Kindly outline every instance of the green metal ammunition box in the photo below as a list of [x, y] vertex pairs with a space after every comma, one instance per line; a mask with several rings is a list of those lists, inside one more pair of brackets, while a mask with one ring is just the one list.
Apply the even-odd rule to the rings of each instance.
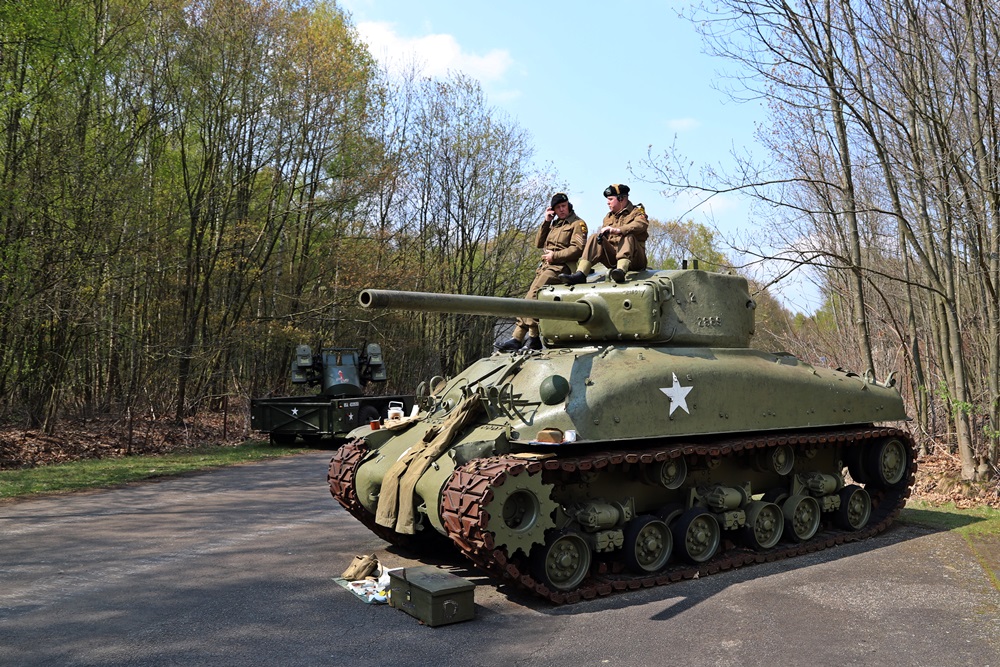
[[390, 606], [400, 609], [432, 627], [469, 620], [473, 619], [475, 610], [474, 595], [474, 584], [460, 577], [433, 566], [410, 567], [389, 571], [390, 581], [389, 602]]

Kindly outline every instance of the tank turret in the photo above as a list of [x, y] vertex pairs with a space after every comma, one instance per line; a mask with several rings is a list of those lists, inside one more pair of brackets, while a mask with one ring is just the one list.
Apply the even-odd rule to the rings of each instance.
[[571, 346], [602, 341], [634, 341], [691, 346], [748, 347], [754, 328], [754, 305], [745, 279], [739, 276], [691, 270], [636, 273], [628, 283], [597, 282], [568, 287], [547, 286], [540, 291], [536, 300], [377, 290], [362, 290], [358, 300], [364, 308], [396, 308], [417, 311], [539, 318], [541, 335], [549, 347]]
[[358, 297], [364, 307], [538, 318], [546, 350], [492, 354], [436, 388], [419, 417], [375, 431], [357, 430], [331, 461], [329, 479], [332, 493], [342, 505], [386, 540], [401, 543], [440, 533], [483, 569], [560, 603], [670, 581], [764, 559], [783, 557], [874, 534], [885, 528], [904, 501], [915, 469], [912, 440], [905, 432], [884, 423], [907, 419], [894, 381], [877, 382], [873, 374], [817, 368], [790, 355], [751, 349], [755, 306], [743, 277], [693, 270], [632, 273], [624, 284], [599, 279], [582, 285], [543, 287], [536, 300], [366, 290]]

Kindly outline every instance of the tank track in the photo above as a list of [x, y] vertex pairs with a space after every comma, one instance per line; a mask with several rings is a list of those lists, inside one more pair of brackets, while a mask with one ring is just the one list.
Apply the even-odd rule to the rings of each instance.
[[[916, 469], [914, 445], [909, 434], [896, 428], [868, 428], [726, 439], [705, 444], [672, 444], [640, 450], [606, 451], [567, 457], [531, 459], [501, 456], [473, 460], [454, 472], [442, 492], [442, 520], [452, 542], [477, 566], [495, 578], [515, 584], [557, 604], [573, 603], [625, 591], [664, 585], [755, 563], [776, 561], [871, 537], [887, 529], [904, 505], [912, 486]], [[567, 592], [552, 590], [531, 575], [526, 556], [509, 557], [505, 548], [496, 546], [488, 529], [489, 515], [483, 508], [492, 497], [492, 489], [503, 484], [508, 477], [525, 473], [557, 478], [590, 471], [611, 470], [657, 462], [688, 455], [716, 457], [782, 445], [805, 447], [860, 446], [871, 440], [896, 437], [908, 447], [910, 464], [903, 483], [892, 489], [876, 489], [867, 484], [873, 510], [867, 526], [857, 531], [839, 530], [824, 522], [817, 534], [808, 541], [792, 544], [783, 542], [762, 553], [724, 539], [719, 553], [711, 560], [695, 565], [673, 564], [653, 575], [637, 575], [625, 570], [621, 563], [596, 560], [589, 575], [578, 588]], [[383, 539], [398, 544], [403, 536], [374, 523], [374, 517], [359, 502], [353, 490], [353, 475], [367, 450], [364, 440], [356, 440], [343, 446], [331, 461], [329, 478], [332, 494], [353, 515]]]
[[364, 456], [369, 451], [366, 443], [361, 437], [340, 446], [331, 459], [327, 479], [332, 495], [346, 510], [380, 538], [392, 544], [405, 547], [414, 546], [412, 536], [397, 533], [393, 530], [376, 523], [374, 514], [370, 513], [361, 503], [357, 496], [354, 481], [355, 474]]

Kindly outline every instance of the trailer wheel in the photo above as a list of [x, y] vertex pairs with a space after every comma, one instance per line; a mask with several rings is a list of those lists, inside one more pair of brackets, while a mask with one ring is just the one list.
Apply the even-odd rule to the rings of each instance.
[[359, 410], [358, 421], [358, 426], [366, 425], [373, 421], [381, 420], [381, 416], [378, 409], [376, 407], [369, 405], [365, 405]]
[[272, 432], [269, 437], [270, 443], [277, 446], [289, 446], [294, 444], [296, 439], [296, 433], [280, 433]]

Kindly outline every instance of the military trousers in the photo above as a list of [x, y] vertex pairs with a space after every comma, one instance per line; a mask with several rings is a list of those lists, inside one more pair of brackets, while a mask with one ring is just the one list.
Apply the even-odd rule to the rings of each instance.
[[647, 268], [647, 259], [644, 244], [636, 240], [634, 236], [630, 234], [618, 236], [607, 235], [603, 238], [595, 234], [589, 237], [583, 253], [583, 258], [593, 264], [600, 263], [609, 268], [615, 268], [619, 260], [629, 259], [629, 270], [637, 271]]

